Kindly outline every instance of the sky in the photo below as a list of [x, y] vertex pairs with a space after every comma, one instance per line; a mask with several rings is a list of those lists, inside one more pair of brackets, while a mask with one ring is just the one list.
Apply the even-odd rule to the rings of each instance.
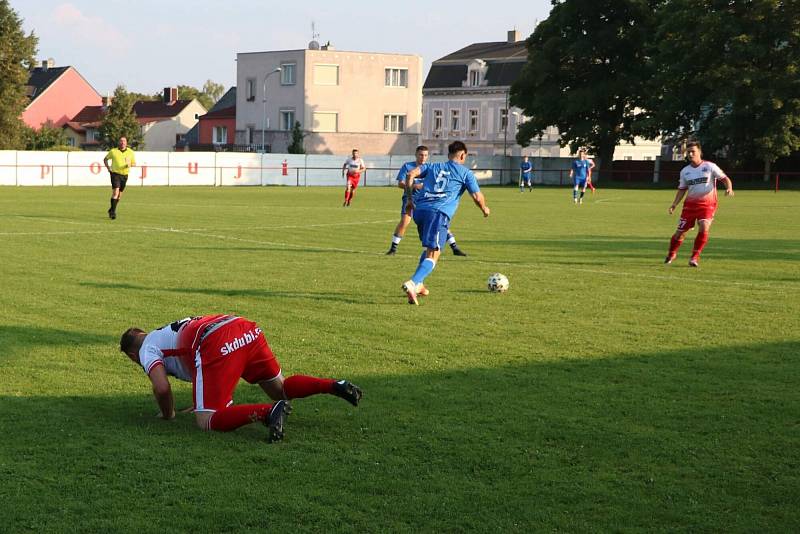
[[54, 58], [56, 66], [73, 66], [103, 95], [112, 93], [117, 85], [123, 85], [130, 91], [151, 94], [159, 92], [166, 86], [188, 85], [200, 88], [208, 78], [229, 88], [236, 82], [236, 53], [306, 48], [312, 37], [312, 21], [323, 45], [328, 41], [338, 50], [417, 54], [423, 57], [425, 74], [432, 61], [475, 42], [505, 41], [507, 30], [518, 29], [525, 38], [532, 32], [537, 22], [546, 18], [551, 8], [550, 0], [463, 0], [456, 2], [409, 0], [402, 2], [384, 2], [372, 0], [331, 1], [201, 0], [166, 1], [142, 0], [10, 0], [10, 4], [22, 20], [26, 33], [33, 31], [39, 38], [37, 59]]

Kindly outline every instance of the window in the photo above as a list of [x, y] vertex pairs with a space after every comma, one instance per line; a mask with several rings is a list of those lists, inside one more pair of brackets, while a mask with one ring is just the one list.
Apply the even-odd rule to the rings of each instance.
[[215, 126], [212, 130], [212, 143], [217, 144], [227, 144], [227, 126]]
[[633, 159], [633, 157], [631, 156], [625, 156], [624, 155], [623, 160], [628, 161], [632, 161]]
[[75, 139], [72, 137], [67, 137], [66, 142], [67, 146], [71, 146], [71, 147], [75, 146]]
[[256, 78], [246, 78], [246, 100], [250, 102], [255, 101], [256, 93]]
[[393, 132], [400, 133], [404, 132], [405, 128], [406, 116], [397, 114], [385, 114], [384, 117], [384, 132]]
[[433, 112], [433, 132], [441, 132], [443, 125], [443, 113], [441, 109], [434, 109]]
[[474, 87], [480, 85], [480, 71], [476, 70], [473, 70], [469, 72], [469, 85]]
[[334, 112], [313, 112], [313, 130], [317, 132], [338, 132], [338, 113]]
[[246, 144], [253, 144], [254, 142], [254, 136], [255, 126], [253, 125], [247, 125], [246, 128]]
[[408, 69], [396, 68], [385, 68], [385, 86], [398, 87], [408, 87]]
[[294, 118], [295, 114], [294, 110], [280, 110], [280, 129], [284, 131], [288, 131], [292, 129], [294, 125], [295, 120]]
[[315, 64], [314, 67], [314, 85], [339, 85], [339, 65]]
[[451, 122], [450, 126], [450, 130], [456, 132], [460, 130], [460, 109], [452, 109], [450, 117]]
[[296, 63], [281, 63], [281, 85], [294, 85], [296, 82], [295, 73], [296, 67]]
[[504, 108], [500, 110], [500, 132], [504, 131], [507, 127], [508, 123], [508, 108]]
[[469, 109], [469, 132], [477, 132], [479, 129], [479, 111], [476, 109]]
[[651, 161], [653, 159], [652, 156], [645, 156], [644, 155], [643, 160], [647, 161]]

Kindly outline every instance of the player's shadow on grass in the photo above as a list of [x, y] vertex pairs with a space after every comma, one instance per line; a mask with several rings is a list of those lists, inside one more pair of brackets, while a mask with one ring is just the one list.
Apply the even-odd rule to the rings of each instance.
[[306, 299], [318, 301], [322, 300], [340, 302], [350, 304], [373, 304], [376, 302], [359, 298], [351, 297], [344, 293], [285, 291], [278, 291], [262, 289], [225, 289], [203, 288], [185, 288], [153, 287], [141, 286], [125, 283], [85, 282], [80, 282], [81, 285], [105, 289], [144, 291], [163, 291], [184, 294], [198, 294], [227, 297], [287, 298], [296, 299]]
[[[360, 408], [325, 394], [295, 401], [283, 444], [266, 445], [264, 428], [254, 424], [231, 433], [201, 433], [188, 413], [171, 422], [158, 420], [145, 376], [120, 362], [118, 372], [131, 376], [125, 394], [43, 395], [0, 395], [0, 432], [9, 439], [0, 441], [4, 475], [16, 484], [5, 500], [10, 510], [21, 496], [40, 506], [43, 483], [82, 490], [58, 492], [60, 507], [79, 510], [86, 491], [125, 491], [142, 487], [153, 502], [171, 502], [178, 487], [197, 510], [234, 488], [256, 501], [275, 492], [264, 480], [290, 477], [284, 491], [301, 500], [313, 480], [312, 497], [334, 495], [336, 506], [349, 510], [378, 495], [371, 505], [392, 503], [413, 511], [403, 524], [444, 531], [459, 517], [469, 517], [465, 530], [531, 531], [612, 523], [644, 531], [656, 524], [666, 530], [796, 531], [798, 398], [797, 393], [800, 341], [776, 343], [699, 347], [665, 352], [533, 361], [520, 352], [523, 363], [492, 366], [484, 354], [463, 354], [446, 343], [438, 353], [483, 362], [481, 366], [421, 372], [409, 363], [409, 372], [347, 376], [365, 389]], [[234, 398], [237, 404], [265, 401], [258, 387], [240, 384]], [[381, 514], [359, 519], [358, 530], [392, 530]], [[191, 396], [186, 386], [175, 391], [179, 406]], [[212, 472], [220, 487], [210, 492], [205, 471]], [[493, 514], [474, 514], [476, 498]], [[140, 507], [123, 508], [118, 515], [141, 514]], [[284, 360], [285, 373], [305, 372]], [[404, 356], [386, 363], [396, 370]]]

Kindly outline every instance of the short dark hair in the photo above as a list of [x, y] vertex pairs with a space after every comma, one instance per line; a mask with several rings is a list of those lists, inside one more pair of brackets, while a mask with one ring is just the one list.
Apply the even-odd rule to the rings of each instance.
[[702, 151], [702, 147], [699, 141], [693, 140], [694, 141], [689, 141], [686, 146], [686, 147], [687, 152], [690, 148], [696, 147], [697, 149]]
[[128, 355], [128, 351], [132, 349], [137, 338], [139, 334], [144, 333], [144, 331], [139, 328], [134, 327], [130, 328], [123, 333], [120, 342], [120, 351]]
[[452, 156], [456, 154], [461, 151], [468, 152], [466, 145], [461, 141], [455, 141], [448, 146], [448, 155]]
[[415, 152], [424, 151], [429, 151], [429, 149], [427, 146], [423, 145], [418, 145], [420, 146], [416, 147]]

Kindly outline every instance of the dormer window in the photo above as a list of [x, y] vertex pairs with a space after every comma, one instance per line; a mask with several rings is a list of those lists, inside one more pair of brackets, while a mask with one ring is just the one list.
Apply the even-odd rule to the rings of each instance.
[[462, 87], [479, 87], [488, 84], [485, 78], [488, 68], [486, 62], [480, 59], [474, 59], [467, 66], [467, 79], [462, 82]]
[[481, 74], [480, 71], [476, 70], [471, 70], [469, 73], [469, 85], [473, 87], [476, 87], [480, 85], [481, 78]]

